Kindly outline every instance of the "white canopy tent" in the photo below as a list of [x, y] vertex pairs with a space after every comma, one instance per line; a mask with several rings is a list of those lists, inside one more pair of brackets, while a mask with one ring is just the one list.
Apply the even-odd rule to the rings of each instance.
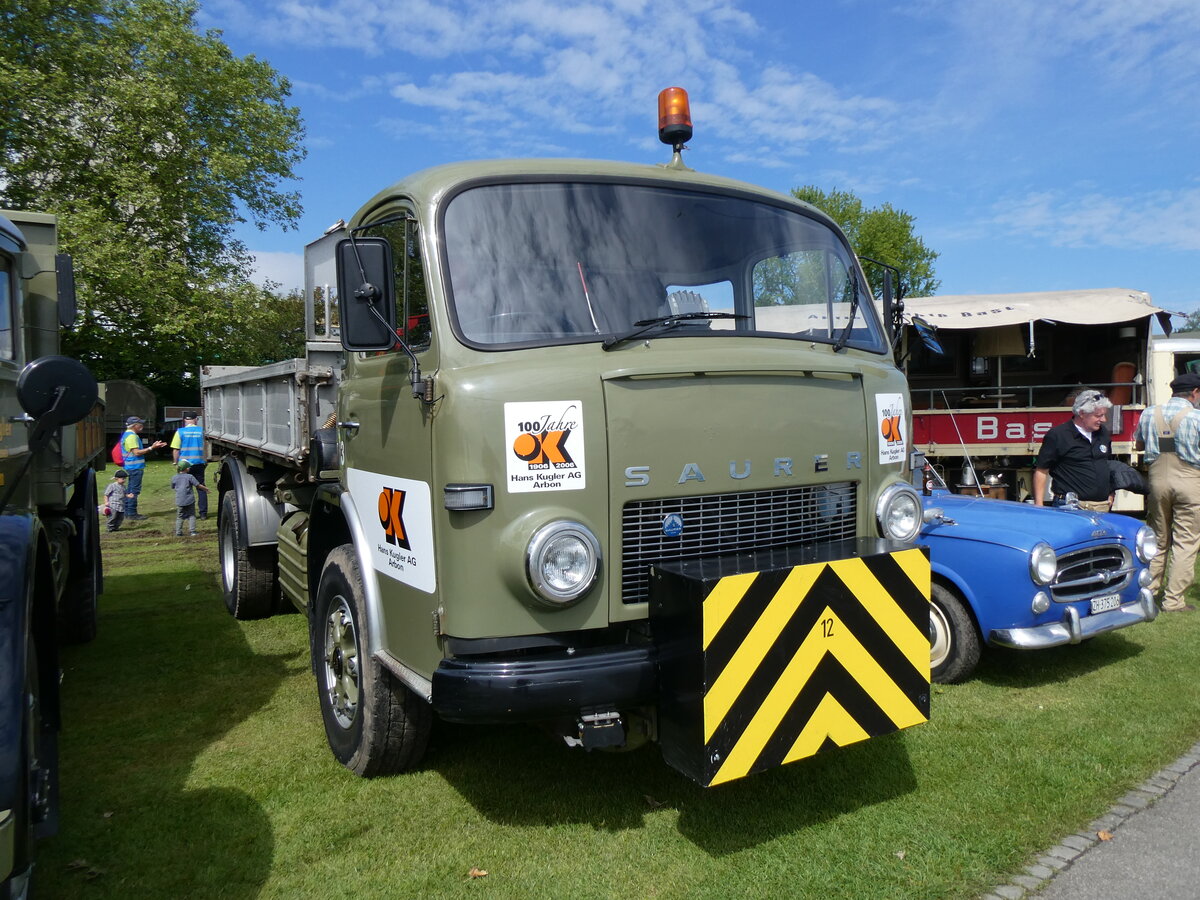
[[1037, 292], [985, 295], [950, 295], [904, 299], [906, 320], [917, 316], [939, 329], [975, 329], [1009, 325], [1021, 325], [1038, 320], [1043, 320], [1078, 324], [1100, 324], [1130, 321], [1157, 314], [1165, 330], [1169, 332], [1168, 320], [1170, 313], [1154, 305], [1146, 292], [1120, 288], [1101, 289]]

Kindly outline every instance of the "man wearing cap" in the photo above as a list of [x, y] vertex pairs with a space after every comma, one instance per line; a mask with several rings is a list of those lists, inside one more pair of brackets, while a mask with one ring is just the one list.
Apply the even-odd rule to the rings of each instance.
[[138, 513], [137, 506], [146, 464], [145, 456], [154, 450], [166, 446], [164, 441], [156, 441], [147, 447], [140, 435], [146, 420], [132, 414], [126, 420], [126, 429], [121, 438], [121, 444], [124, 461], [124, 467], [128, 474], [128, 488], [125, 509], [125, 519], [133, 521], [145, 519], [147, 517]]
[[1151, 589], [1156, 595], [1162, 590], [1161, 608], [1165, 611], [1193, 611], [1195, 607], [1185, 602], [1185, 595], [1194, 579], [1195, 560], [1200, 541], [1200, 412], [1195, 408], [1200, 401], [1200, 375], [1190, 374], [1177, 376], [1171, 383], [1172, 396], [1167, 402], [1144, 410], [1135, 433], [1135, 441], [1149, 466], [1149, 485], [1147, 519], [1157, 538], [1158, 552], [1150, 563]]
[[[189, 472], [199, 484], [204, 485], [206, 462], [203, 446], [203, 430], [197, 423], [197, 413], [189, 410], [182, 413], [183, 425], [176, 431], [171, 443], [174, 460], [177, 466], [183, 460], [190, 464]], [[207, 519], [207, 491], [201, 491], [197, 499], [196, 514], [199, 519]]]
[[1047, 491], [1047, 482], [1051, 477], [1054, 500], [1062, 501], [1068, 493], [1075, 493], [1080, 508], [1106, 513], [1111, 507], [1113, 496], [1109, 463], [1111, 456], [1111, 434], [1105, 423], [1111, 403], [1099, 390], [1085, 389], [1075, 397], [1072, 419], [1052, 428], [1045, 435], [1035, 465], [1033, 480], [1033, 498], [1035, 506], [1043, 506]]

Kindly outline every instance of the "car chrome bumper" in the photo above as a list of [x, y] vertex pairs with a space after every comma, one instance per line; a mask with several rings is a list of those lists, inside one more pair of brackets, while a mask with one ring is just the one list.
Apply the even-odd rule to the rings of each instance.
[[1063, 621], [1025, 628], [997, 629], [990, 632], [989, 643], [999, 646], [1023, 650], [1043, 649], [1068, 644], [1077, 644], [1086, 639], [1108, 632], [1143, 622], [1152, 621], [1158, 615], [1158, 609], [1150, 592], [1142, 588], [1137, 600], [1127, 603], [1116, 609], [1082, 618], [1073, 606], [1066, 607]]

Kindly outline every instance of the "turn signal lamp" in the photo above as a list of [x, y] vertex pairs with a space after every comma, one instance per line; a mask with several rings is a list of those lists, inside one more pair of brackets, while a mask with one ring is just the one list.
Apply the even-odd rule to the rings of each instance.
[[688, 96], [685, 89], [678, 87], [669, 87], [659, 93], [658, 104], [659, 138], [663, 143], [678, 147], [690, 139], [693, 133]]

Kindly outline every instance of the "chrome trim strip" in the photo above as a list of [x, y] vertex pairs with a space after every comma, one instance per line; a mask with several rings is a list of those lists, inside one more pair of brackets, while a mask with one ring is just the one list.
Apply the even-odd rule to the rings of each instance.
[[380, 649], [373, 654], [375, 659], [394, 676], [413, 692], [427, 702], [432, 702], [432, 682], [403, 664], [388, 652]]

